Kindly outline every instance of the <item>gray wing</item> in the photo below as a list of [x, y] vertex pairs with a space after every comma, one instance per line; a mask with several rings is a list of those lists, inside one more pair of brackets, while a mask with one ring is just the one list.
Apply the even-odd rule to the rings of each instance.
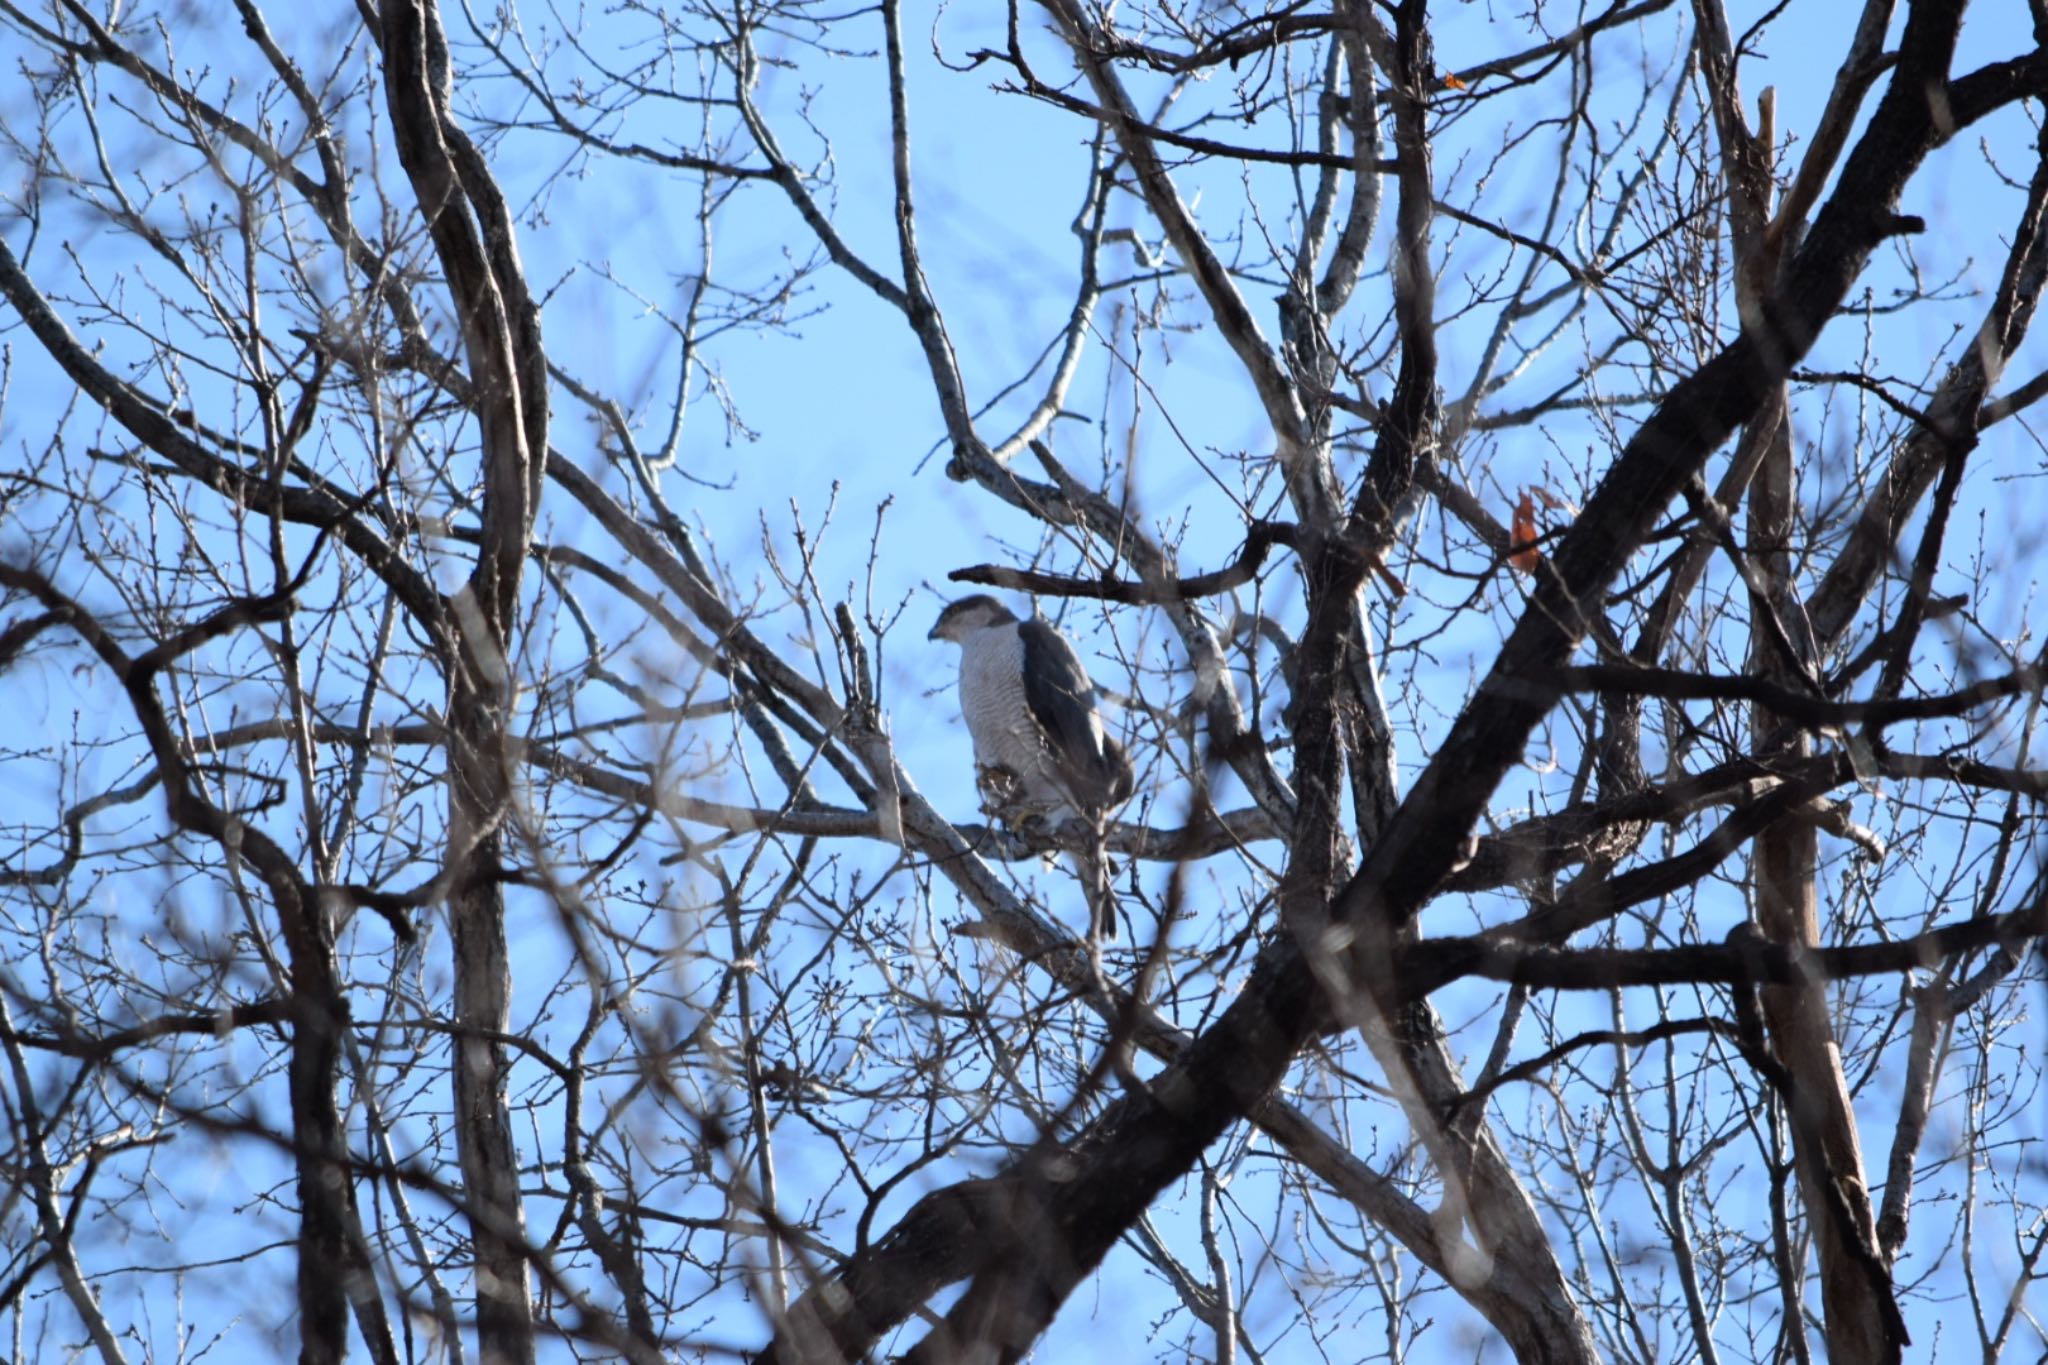
[[1034, 617], [1017, 627], [1023, 644], [1024, 689], [1028, 707], [1048, 742], [1065, 783], [1079, 804], [1099, 809], [1119, 804], [1130, 796], [1134, 777], [1122, 747], [1107, 735], [1097, 708], [1093, 685], [1071, 644], [1043, 619]]

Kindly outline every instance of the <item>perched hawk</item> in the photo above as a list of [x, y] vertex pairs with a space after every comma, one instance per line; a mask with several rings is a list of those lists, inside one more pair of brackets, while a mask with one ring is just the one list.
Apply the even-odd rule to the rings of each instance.
[[1049, 622], [1036, 616], [1023, 622], [993, 597], [976, 594], [948, 604], [928, 636], [961, 645], [960, 697], [962, 713], [974, 745], [978, 788], [986, 808], [1012, 825], [1057, 827], [1075, 819], [1089, 827], [1090, 843], [1079, 859], [1090, 902], [1092, 937], [1114, 938], [1115, 921], [1103, 841], [1109, 814], [1132, 796], [1133, 768], [1121, 745], [1107, 733], [1096, 704], [1095, 689], [1073, 647]]

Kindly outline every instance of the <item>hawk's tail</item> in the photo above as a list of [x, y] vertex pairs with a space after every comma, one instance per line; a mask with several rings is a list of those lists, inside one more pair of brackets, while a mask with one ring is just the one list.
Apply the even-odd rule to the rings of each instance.
[[1117, 937], [1117, 906], [1114, 889], [1114, 870], [1109, 861], [1106, 848], [1107, 814], [1096, 813], [1091, 820], [1092, 829], [1086, 844], [1074, 854], [1079, 875], [1089, 907], [1089, 937], [1091, 941], [1111, 941]]

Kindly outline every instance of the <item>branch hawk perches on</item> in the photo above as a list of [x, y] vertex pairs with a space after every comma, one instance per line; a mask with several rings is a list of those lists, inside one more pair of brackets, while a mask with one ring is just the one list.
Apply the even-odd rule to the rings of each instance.
[[1089, 826], [1089, 847], [1077, 856], [1090, 901], [1091, 938], [1115, 937], [1112, 892], [1103, 845], [1109, 814], [1132, 796], [1134, 769], [1121, 745], [1107, 733], [1096, 703], [1095, 689], [1074, 648], [1049, 622], [1037, 616], [1023, 622], [993, 597], [978, 593], [951, 603], [942, 611], [929, 637], [961, 645], [960, 700], [977, 763], [977, 786], [986, 808], [1015, 827], [1043, 823], [1053, 829], [1073, 818]]

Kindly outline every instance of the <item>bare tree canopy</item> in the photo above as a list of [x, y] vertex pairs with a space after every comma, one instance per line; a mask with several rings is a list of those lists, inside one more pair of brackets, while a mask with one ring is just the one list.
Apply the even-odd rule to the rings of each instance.
[[[271, 7], [0, 0], [0, 194], [0, 1011], [0, 1290], [9, 1359], [758, 1362], [1063, 1360], [2036, 1361], [2048, 1350], [2041, 937], [2048, 927], [2037, 602], [2048, 348], [2028, 337], [2048, 270], [2048, 0], [1646, 0], [838, 7], [802, 3]], [[1020, 774], [991, 735], [1061, 751]]]

